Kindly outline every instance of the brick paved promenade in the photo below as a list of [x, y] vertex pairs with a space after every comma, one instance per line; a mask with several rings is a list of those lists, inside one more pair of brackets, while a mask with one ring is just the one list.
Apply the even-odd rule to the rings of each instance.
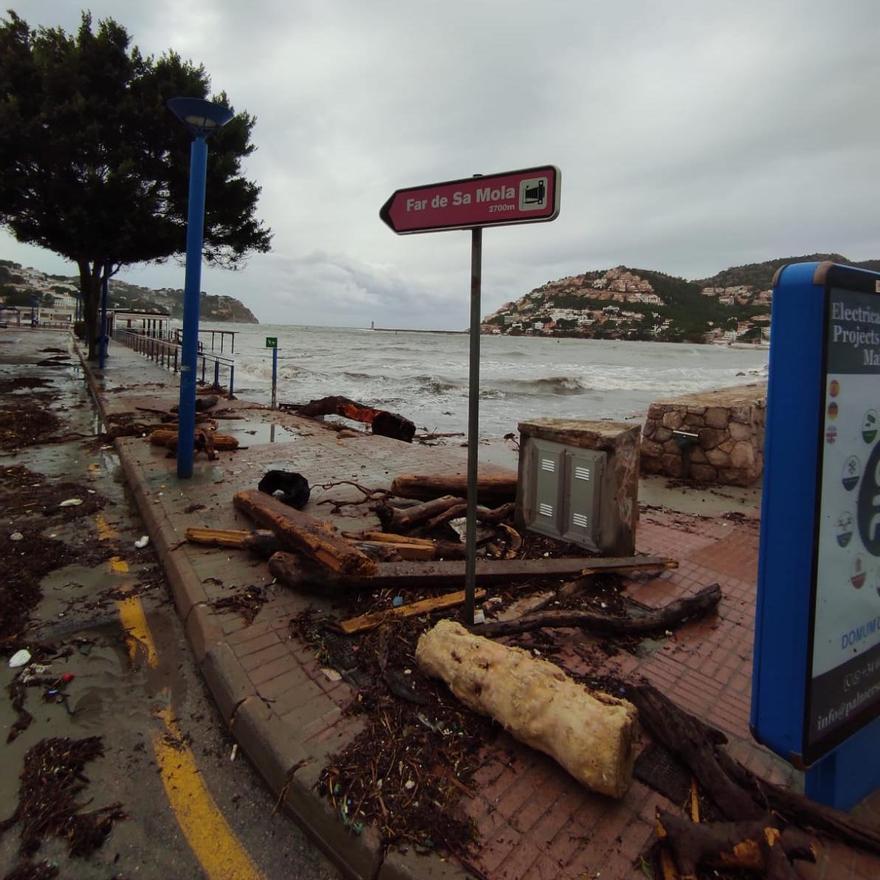
[[[350, 834], [313, 789], [328, 756], [350, 742], [360, 727], [342, 712], [354, 693], [344, 681], [332, 682], [320, 672], [313, 651], [288, 636], [289, 617], [312, 605], [321, 609], [323, 600], [274, 585], [264, 562], [236, 553], [183, 544], [185, 527], [252, 528], [232, 507], [233, 492], [254, 487], [267, 468], [283, 468], [303, 472], [313, 486], [346, 479], [385, 489], [398, 471], [465, 467], [463, 449], [429, 449], [369, 435], [342, 438], [310, 421], [237, 402], [232, 403], [246, 420], [221, 423], [221, 432], [235, 433], [247, 448], [209, 463], [198, 457], [195, 477], [181, 489], [174, 474], [175, 461], [137, 437], [117, 440], [124, 470], [167, 571], [178, 611], [217, 706], [244, 750], [291, 812], [353, 877], [461, 878], [461, 870], [437, 859], [392, 851], [383, 857], [374, 833]], [[662, 508], [642, 510], [637, 551], [677, 558], [680, 568], [654, 579], [629, 584], [628, 594], [647, 605], [658, 605], [717, 581], [724, 595], [716, 620], [683, 626], [672, 637], [645, 643], [638, 655], [622, 651], [608, 657], [581, 631], [567, 630], [561, 659], [567, 668], [583, 673], [646, 677], [680, 705], [721, 729], [730, 738], [729, 753], [751, 768], [775, 780], [800, 785], [792, 769], [750, 740], [748, 726], [758, 531], [757, 516], [705, 519]], [[644, 877], [636, 862], [652, 836], [655, 807], [679, 808], [636, 781], [623, 801], [615, 802], [586, 791], [548, 758], [503, 736], [488, 750], [474, 787], [478, 796], [462, 800], [462, 809], [476, 821], [484, 844], [473, 864], [488, 877], [525, 880]], [[161, 408], [177, 402], [176, 378], [119, 345], [114, 346], [105, 377], [93, 379], [105, 415], [136, 411], [134, 407]], [[875, 878], [880, 876], [880, 860], [837, 846], [828, 846], [818, 866], [797, 864], [803, 878]], [[247, 585], [269, 586], [269, 599], [250, 626], [237, 614], [212, 612], [209, 603]], [[379, 524], [363, 507], [359, 519], [336, 517], [336, 524], [347, 531]], [[880, 826], [880, 800], [857, 808], [859, 817]], [[327, 519], [331, 506], [316, 506], [323, 496], [317, 490], [307, 510]], [[269, 423], [276, 423], [274, 444], [265, 442]], [[347, 497], [338, 488], [332, 498]]]

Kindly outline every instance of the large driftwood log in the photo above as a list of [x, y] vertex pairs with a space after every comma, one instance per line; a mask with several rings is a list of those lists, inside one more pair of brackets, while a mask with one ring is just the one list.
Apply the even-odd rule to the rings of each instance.
[[338, 415], [370, 425], [374, 434], [389, 437], [411, 443], [415, 432], [415, 426], [413, 422], [397, 414], [371, 407], [341, 396], [328, 396], [295, 408], [299, 415], [313, 417], [331, 414]]
[[800, 874], [792, 867], [790, 860], [797, 859], [816, 862], [819, 846], [807, 835], [795, 828], [782, 828], [779, 818], [768, 815], [761, 820], [699, 824], [661, 810], [657, 817], [659, 837], [669, 846], [682, 880], [697, 880], [699, 867], [739, 868], [762, 873], [766, 880], [798, 880]]
[[469, 707], [498, 721], [517, 739], [553, 757], [577, 780], [597, 792], [619, 798], [625, 794], [631, 782], [637, 729], [635, 708], [628, 702], [600, 692], [594, 692], [568, 678], [561, 669], [548, 661], [536, 659], [521, 649], [507, 647], [470, 633], [458, 623], [445, 619], [419, 638], [416, 653], [417, 664], [427, 673], [443, 679], [458, 698]]
[[616, 617], [598, 612], [578, 609], [537, 611], [514, 619], [490, 622], [480, 626], [479, 632], [487, 637], [496, 637], [510, 635], [545, 627], [578, 627], [596, 632], [627, 635], [642, 635], [673, 628], [688, 619], [703, 616], [715, 610], [721, 598], [721, 587], [716, 583], [702, 589], [695, 595], [674, 601], [660, 608], [625, 617]]
[[261, 525], [272, 530], [282, 545], [302, 553], [334, 572], [346, 575], [370, 576], [376, 573], [376, 563], [345, 540], [329, 525], [287, 505], [272, 496], [256, 490], [237, 492], [233, 499], [235, 507], [245, 513]]
[[[405, 497], [429, 500], [444, 495], [452, 495], [464, 498], [467, 494], [467, 475], [463, 473], [450, 473], [446, 474], [399, 474], [392, 483], [392, 494]], [[487, 505], [497, 505], [515, 501], [517, 485], [517, 473], [506, 469], [493, 468], [479, 472], [477, 484], [479, 503]]]
[[880, 832], [839, 810], [811, 801], [803, 795], [764, 780], [732, 759], [721, 747], [727, 740], [723, 734], [681, 708], [651, 685], [642, 685], [629, 691], [629, 696], [638, 708], [642, 725], [653, 738], [668, 748], [698, 779], [704, 791], [721, 811], [730, 818], [755, 818], [767, 808], [772, 809], [793, 824], [825, 833], [845, 843], [880, 854]]
[[206, 546], [245, 549], [261, 556], [268, 557], [278, 551], [279, 543], [274, 533], [269, 530], [228, 530], [194, 527], [188, 527], [185, 532], [185, 538], [187, 542]]

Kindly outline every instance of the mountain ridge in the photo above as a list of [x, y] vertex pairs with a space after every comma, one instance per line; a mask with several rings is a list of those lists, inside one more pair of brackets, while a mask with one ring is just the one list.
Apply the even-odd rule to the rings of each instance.
[[[35, 295], [40, 306], [60, 305], [70, 307], [79, 290], [79, 279], [74, 276], [53, 275], [9, 260], [0, 259], [0, 295], [6, 305], [30, 306]], [[166, 314], [173, 318], [183, 319], [183, 290], [168, 288], [152, 289], [113, 278], [109, 288], [109, 307]], [[259, 324], [255, 315], [238, 298], [222, 295], [212, 295], [202, 291], [200, 295], [200, 320]]]
[[691, 280], [657, 271], [620, 266], [605, 270], [593, 270], [547, 282], [503, 306], [483, 319], [483, 331], [491, 334], [555, 336], [597, 339], [628, 339], [704, 343], [760, 343], [769, 341], [770, 315], [773, 276], [781, 266], [797, 262], [830, 260], [872, 270], [880, 270], [880, 260], [851, 261], [841, 254], [818, 254], [781, 258], [730, 267], [705, 278]]

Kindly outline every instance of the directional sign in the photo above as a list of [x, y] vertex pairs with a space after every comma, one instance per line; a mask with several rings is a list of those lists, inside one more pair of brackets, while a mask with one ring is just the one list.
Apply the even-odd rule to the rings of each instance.
[[277, 349], [277, 337], [266, 337], [265, 347], [268, 348]]
[[405, 234], [489, 226], [553, 221], [559, 214], [561, 173], [554, 165], [533, 168], [397, 190], [382, 207], [379, 217], [396, 233]]

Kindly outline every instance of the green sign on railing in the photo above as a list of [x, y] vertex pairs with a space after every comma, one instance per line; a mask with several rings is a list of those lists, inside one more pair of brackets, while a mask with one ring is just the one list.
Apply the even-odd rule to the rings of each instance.
[[266, 337], [266, 341], [265, 346], [267, 348], [277, 349], [277, 337]]

